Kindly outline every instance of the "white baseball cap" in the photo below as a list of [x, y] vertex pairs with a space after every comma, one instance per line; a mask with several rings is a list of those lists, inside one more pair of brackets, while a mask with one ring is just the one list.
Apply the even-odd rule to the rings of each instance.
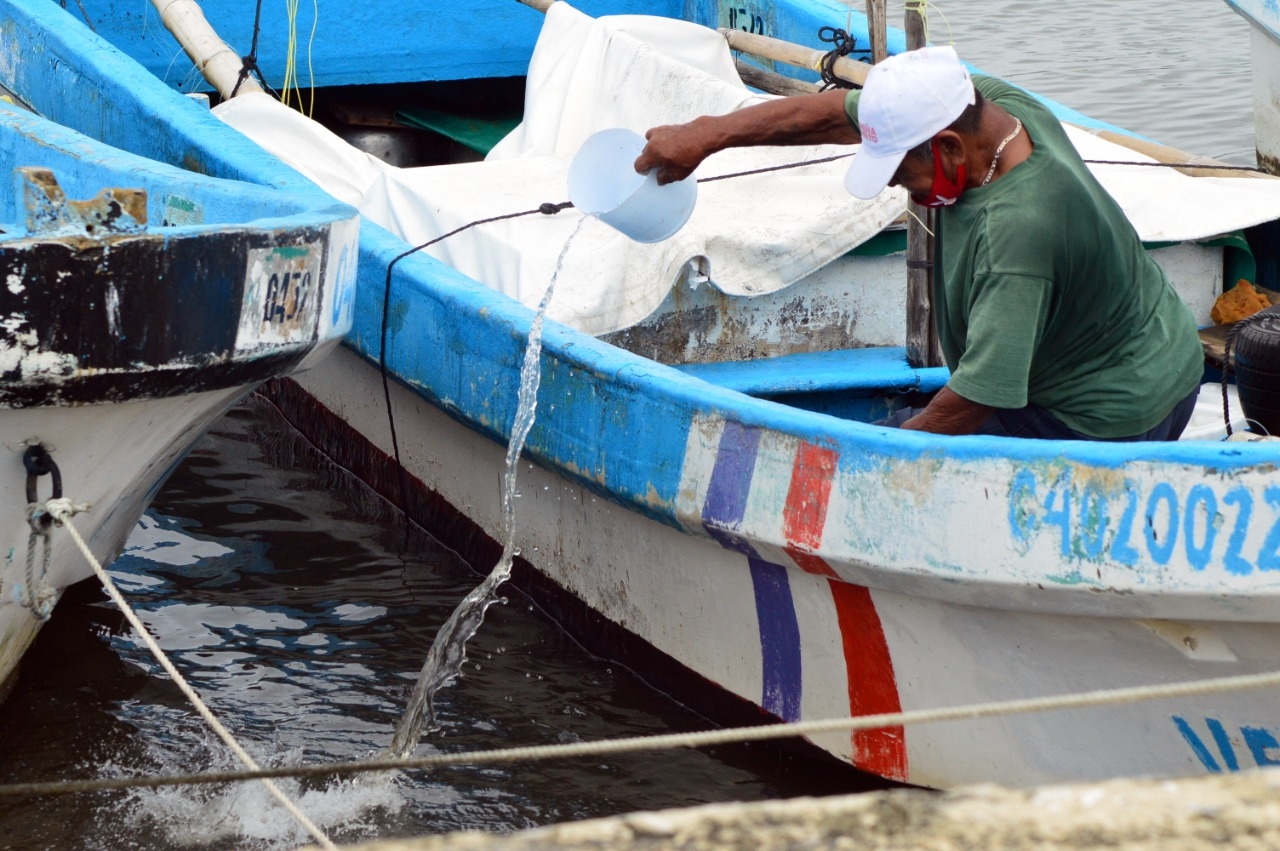
[[844, 180], [846, 189], [857, 198], [873, 199], [887, 186], [907, 152], [947, 127], [958, 118], [967, 106], [975, 102], [974, 88], [969, 73], [951, 46], [923, 48], [894, 55], [878, 63], [869, 72], [856, 110], [862, 139], [860, 151], [854, 158]]

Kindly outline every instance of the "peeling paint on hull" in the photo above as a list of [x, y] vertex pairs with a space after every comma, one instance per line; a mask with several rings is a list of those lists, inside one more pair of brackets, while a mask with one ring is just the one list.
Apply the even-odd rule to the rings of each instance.
[[[64, 496], [92, 507], [73, 521], [101, 563], [112, 561], [160, 484], [209, 425], [260, 382], [289, 372], [332, 349], [350, 325], [358, 225], [353, 211], [331, 201], [203, 178], [114, 150], [31, 114], [0, 103], [0, 171], [16, 171], [15, 192], [0, 195], [0, 209], [13, 221], [0, 236], [0, 407], [0, 598], [0, 683], [10, 682], [40, 623], [30, 606], [33, 592], [60, 590], [93, 574], [67, 534], [52, 530], [49, 571], [30, 582], [25, 568], [32, 537], [25, 518], [27, 473], [21, 455], [33, 441], [45, 445], [60, 470]], [[176, 206], [193, 215], [175, 226], [166, 214]], [[47, 478], [35, 481], [37, 499], [51, 497]], [[87, 201], [67, 197], [70, 188], [91, 194]]]

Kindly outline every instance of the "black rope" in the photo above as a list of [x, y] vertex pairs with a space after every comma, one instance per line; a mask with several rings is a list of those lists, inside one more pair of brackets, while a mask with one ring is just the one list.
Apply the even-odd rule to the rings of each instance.
[[832, 44], [833, 49], [824, 54], [819, 63], [818, 70], [822, 80], [821, 90], [825, 91], [837, 88], [849, 89], [861, 87], [836, 75], [834, 68], [837, 60], [856, 52], [867, 54], [867, 49], [857, 50], [857, 37], [852, 37], [846, 30], [823, 25], [818, 32], [818, 36], [821, 41]]
[[853, 152], [816, 159], [801, 161], [779, 165], [721, 175], [700, 179], [699, 183], [707, 183], [721, 180], [790, 169], [826, 163], [854, 156]]
[[1232, 350], [1238, 333], [1247, 325], [1258, 321], [1266, 315], [1275, 315], [1267, 311], [1260, 311], [1233, 324], [1228, 333], [1224, 345], [1223, 361], [1221, 371], [1221, 390], [1223, 405], [1223, 413], [1226, 433], [1229, 438], [1233, 433], [1230, 415], [1228, 389], [1229, 375], [1236, 372], [1235, 368], [1232, 362]]
[[573, 206], [571, 202], [550, 203], [545, 202], [535, 209], [495, 216], [471, 222], [401, 253], [392, 259], [388, 265], [385, 282], [379, 356], [379, 365], [399, 488], [400, 506], [409, 522], [408, 488], [402, 463], [390, 394], [386, 354], [388, 337], [392, 274], [396, 263], [426, 248], [475, 226], [537, 214], [552, 215]]
[[[96, 33], [96, 29], [89, 17], [82, 0], [76, 0], [78, 6], [87, 25], [92, 32]], [[61, 7], [66, 8], [64, 0]]]
[[235, 85], [230, 94], [231, 99], [236, 96], [241, 85], [250, 73], [255, 73], [264, 88], [268, 88], [257, 62], [256, 55], [260, 30], [260, 20], [262, 5], [262, 0], [257, 0], [254, 25], [251, 46], [249, 53], [242, 57], [242, 65]]

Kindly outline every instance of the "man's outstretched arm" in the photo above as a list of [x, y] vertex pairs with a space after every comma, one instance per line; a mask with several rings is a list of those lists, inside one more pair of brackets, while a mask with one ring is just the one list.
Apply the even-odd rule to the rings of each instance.
[[845, 93], [842, 89], [778, 99], [754, 105], [720, 116], [703, 116], [684, 124], [658, 126], [646, 132], [648, 143], [635, 162], [635, 170], [643, 174], [657, 168], [658, 184], [664, 184], [685, 178], [709, 155], [727, 148], [766, 145], [850, 144], [861, 142], [860, 136], [849, 120], [844, 109]]

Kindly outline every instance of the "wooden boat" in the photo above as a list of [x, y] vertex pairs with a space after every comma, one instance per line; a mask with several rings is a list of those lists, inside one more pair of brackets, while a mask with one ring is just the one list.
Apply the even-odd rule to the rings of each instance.
[[0, 103], [0, 161], [15, 181], [4, 197], [0, 260], [5, 286], [0, 289], [0, 439], [6, 483], [0, 491], [4, 557], [0, 603], [0, 683], [11, 684], [22, 656], [65, 587], [93, 575], [90, 567], [65, 531], [50, 527], [49, 516], [27, 510], [58, 496], [89, 507], [73, 521], [100, 562], [113, 560], [161, 483], [207, 426], [260, 383], [307, 366], [333, 348], [350, 327], [358, 221], [354, 211], [316, 193], [297, 195], [200, 175], [116, 150], [13, 105]]
[[[526, 446], [516, 515], [522, 586], [593, 647], [645, 672], [652, 681], [720, 721], [822, 718], [954, 705], [1280, 669], [1280, 493], [1273, 478], [1280, 451], [1276, 443], [1200, 441], [1130, 445], [932, 437], [869, 426], [874, 415], [945, 382], [945, 371], [907, 366], [902, 347], [901, 255], [841, 257], [798, 288], [756, 300], [724, 294], [687, 276], [645, 321], [602, 336], [550, 321], [544, 331], [537, 419]], [[313, 371], [275, 386], [276, 401], [305, 433], [487, 570], [502, 522], [498, 483], [533, 311], [431, 256], [409, 252], [411, 244], [367, 220], [362, 227], [355, 324], [343, 348]], [[987, 780], [1016, 784], [1129, 775], [1228, 771], [1280, 761], [1280, 721], [1273, 693], [1261, 691], [815, 737], [812, 743], [841, 761], [882, 776], [935, 787]], [[175, 49], [128, 4], [100, 3], [96, 38], [71, 13], [43, 0], [0, 2], [0, 80], [39, 111], [151, 158], [276, 187], [297, 187], [300, 177], [207, 114], [174, 111], [182, 97], [145, 72], [180, 83], [168, 66]], [[389, 10], [377, 2], [344, 11], [339, 33], [322, 19], [312, 55], [318, 84], [334, 87], [363, 84], [420, 83], [409, 95], [442, 113], [449, 104], [518, 92], [542, 18], [519, 4], [476, 1], [461, 7]], [[847, 8], [806, 0], [771, 3], [646, 5], [643, 11], [811, 42], [819, 25], [845, 25]], [[1187, 299], [1203, 312], [1222, 285], [1223, 249], [1181, 241], [1163, 249]], [[288, 22], [267, 14], [257, 62], [278, 85]], [[250, 43], [244, 9], [209, 0], [206, 15], [236, 45]], [[638, 9], [620, 1], [584, 4], [595, 15]], [[396, 474], [388, 399], [405, 476]], [[80, 85], [104, 91], [92, 101], [72, 94]], [[439, 153], [450, 147], [438, 135], [426, 146]], [[1264, 238], [1250, 243], [1259, 258], [1269, 250]]]

